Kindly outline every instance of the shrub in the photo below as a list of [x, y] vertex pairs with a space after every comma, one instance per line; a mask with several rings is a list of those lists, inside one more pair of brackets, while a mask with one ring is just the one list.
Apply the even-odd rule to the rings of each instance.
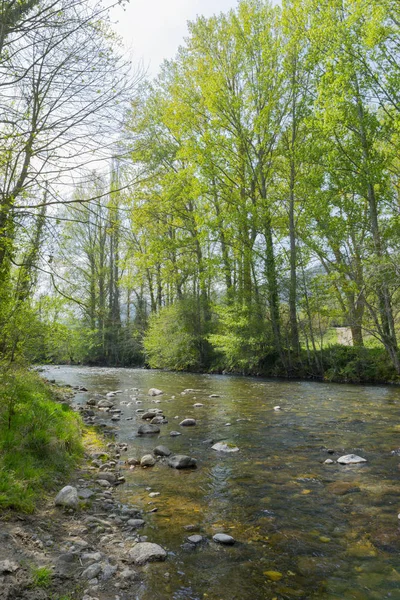
[[208, 338], [215, 351], [219, 355], [217, 364], [219, 368], [246, 373], [251, 373], [258, 370], [260, 362], [271, 358], [271, 362], [275, 362], [275, 356], [272, 350], [271, 337], [268, 325], [260, 316], [257, 311], [238, 304], [230, 306], [219, 306], [215, 308], [218, 319], [217, 333], [209, 334]]
[[210, 347], [204, 332], [205, 326], [204, 322], [199, 315], [198, 307], [195, 300], [186, 299], [167, 307], [162, 308], [158, 313], [151, 316], [149, 322], [149, 327], [144, 339], [144, 347], [148, 364], [153, 368], [163, 368], [175, 370], [199, 370], [207, 367], [210, 359]]

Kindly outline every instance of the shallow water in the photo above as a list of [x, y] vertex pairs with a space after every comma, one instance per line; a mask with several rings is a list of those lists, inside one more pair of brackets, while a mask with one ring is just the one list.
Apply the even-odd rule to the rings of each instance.
[[[145, 515], [146, 526], [141, 533], [171, 552], [166, 563], [148, 565], [151, 576], [139, 600], [183, 599], [234, 600], [310, 599], [331, 600], [400, 599], [400, 535], [398, 515], [400, 508], [399, 457], [390, 452], [400, 447], [400, 388], [385, 386], [355, 386], [302, 382], [287, 382], [238, 377], [167, 373], [147, 370], [74, 367], [49, 367], [44, 375], [59, 382], [87, 386], [89, 393], [76, 396], [76, 402], [84, 402], [91, 393], [124, 390], [114, 400], [123, 413], [116, 432], [117, 440], [131, 445], [128, 455], [142, 456], [161, 443], [176, 453], [187, 454], [198, 459], [198, 470], [177, 471], [161, 463], [149, 469], [125, 470], [127, 483], [118, 489], [121, 500], [141, 506], [146, 513], [156, 507], [158, 512]], [[161, 426], [161, 435], [136, 437], [137, 426], [143, 422], [135, 409], [161, 407], [170, 422]], [[183, 526], [194, 524], [209, 541], [192, 550], [184, 546], [188, 533]], [[213, 451], [207, 439], [228, 441], [241, 448], [239, 453], [226, 454]], [[369, 461], [363, 465], [341, 466], [335, 462], [340, 455], [357, 453]], [[232, 535], [238, 542], [231, 548], [212, 543], [212, 536], [220, 531]], [[198, 425], [188, 428], [178, 426], [184, 417], [195, 417]], [[151, 386], [165, 390], [161, 397], [149, 398], [146, 393]], [[171, 430], [180, 430], [182, 436], [170, 437]], [[196, 392], [180, 395], [185, 388], [194, 388]], [[332, 466], [323, 464], [328, 457], [336, 460]], [[150, 498], [149, 491], [160, 492], [160, 497]], [[202, 408], [193, 408], [195, 402], [204, 403]], [[281, 411], [272, 410], [275, 405], [281, 405]], [[220, 394], [219, 398], [208, 398], [212, 394]]]

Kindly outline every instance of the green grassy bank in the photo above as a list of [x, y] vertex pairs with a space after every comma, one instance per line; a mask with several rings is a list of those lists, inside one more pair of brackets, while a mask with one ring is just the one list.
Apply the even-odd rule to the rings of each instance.
[[32, 512], [40, 498], [53, 489], [76, 464], [78, 459], [82, 456], [82, 424], [79, 416], [71, 410], [67, 404], [62, 402], [62, 395], [43, 381], [37, 374], [20, 367], [4, 368], [0, 369], [0, 510], [11, 509], [27, 512]]

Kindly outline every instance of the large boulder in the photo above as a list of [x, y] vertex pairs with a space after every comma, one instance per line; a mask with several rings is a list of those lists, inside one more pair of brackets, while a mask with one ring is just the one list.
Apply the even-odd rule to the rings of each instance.
[[155, 434], [160, 433], [160, 428], [158, 425], [144, 424], [139, 426], [138, 430], [138, 434], [140, 435], [151, 434]]
[[55, 499], [55, 505], [70, 508], [76, 509], [78, 505], [78, 493], [76, 488], [72, 486], [68, 485], [61, 489], [57, 495]]
[[169, 457], [168, 461], [168, 465], [172, 468], [178, 469], [191, 468], [197, 468], [197, 462], [194, 458], [184, 455], [174, 455]]
[[167, 556], [167, 552], [160, 546], [158, 544], [146, 542], [137, 543], [130, 551], [129, 555], [131, 559], [135, 564], [139, 565], [143, 565], [149, 562], [161, 561], [165, 560]]
[[163, 391], [159, 389], [155, 388], [151, 388], [150, 390], [149, 388], [148, 395], [151, 396], [155, 396], [162, 395], [163, 393]]

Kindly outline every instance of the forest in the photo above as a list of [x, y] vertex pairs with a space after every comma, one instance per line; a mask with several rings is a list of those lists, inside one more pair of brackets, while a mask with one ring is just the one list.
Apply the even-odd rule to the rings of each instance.
[[142, 366], [165, 369], [324, 379], [335, 381], [398, 381], [400, 374], [400, 301], [399, 278], [400, 226], [400, 5], [397, 0], [283, 0], [280, 7], [266, 0], [239, 0], [236, 10], [188, 23], [188, 33], [174, 59], [165, 62], [154, 80], [130, 64], [112, 28], [107, 7], [78, 0], [3, 0], [0, 36], [0, 348], [1, 362]]

